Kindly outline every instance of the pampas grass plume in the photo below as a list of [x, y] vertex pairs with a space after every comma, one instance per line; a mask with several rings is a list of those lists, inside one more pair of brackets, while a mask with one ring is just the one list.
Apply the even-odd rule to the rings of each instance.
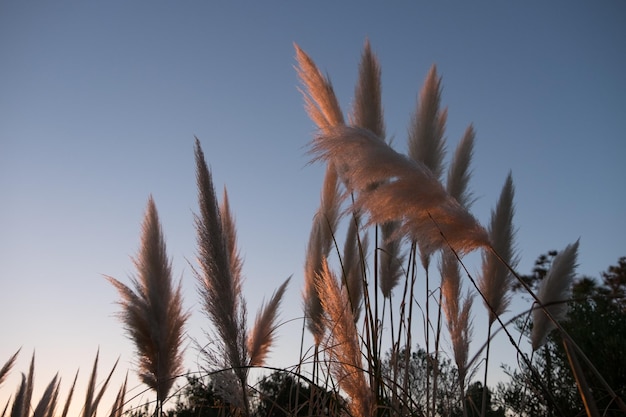
[[258, 366], [263, 365], [272, 344], [274, 340], [276, 327], [276, 322], [281, 301], [290, 280], [289, 277], [275, 292], [270, 299], [268, 303], [263, 305], [257, 315], [255, 323], [248, 340], [249, 366]]
[[434, 64], [429, 71], [419, 96], [419, 100], [416, 113], [413, 117], [409, 132], [409, 156], [413, 159], [421, 162], [432, 171], [436, 178], [440, 179], [443, 169], [443, 160], [445, 152], [445, 142], [443, 137], [447, 116], [447, 110], [439, 111], [442, 87], [441, 84], [441, 78], [437, 74], [437, 70]]
[[400, 225], [400, 221], [393, 221], [389, 222], [385, 222], [380, 225], [382, 242], [378, 251], [379, 255], [379, 276], [380, 274], [379, 287], [384, 298], [390, 299], [392, 295], [392, 291], [398, 284], [403, 274], [402, 265], [405, 259], [405, 255], [401, 250], [401, 245], [402, 241], [398, 233]]
[[328, 263], [324, 260], [321, 279], [317, 283], [327, 321], [328, 334], [325, 340], [326, 351], [330, 358], [330, 370], [340, 387], [351, 399], [348, 405], [350, 415], [356, 417], [368, 417], [373, 415], [374, 403], [371, 390], [366, 380], [366, 375], [363, 370], [361, 353], [358, 335], [352, 311], [349, 307], [349, 301], [346, 292], [342, 292], [337, 279], [329, 268]]
[[445, 246], [447, 241], [455, 250], [465, 253], [489, 244], [487, 233], [474, 217], [449, 195], [430, 170], [421, 162], [411, 160], [395, 151], [391, 147], [367, 130], [358, 128], [341, 126], [331, 129], [327, 134], [322, 133], [316, 137], [311, 147], [314, 162], [321, 159], [331, 162], [340, 169], [339, 173], [349, 191], [356, 191], [358, 195], [351, 211], [367, 211], [370, 216], [369, 224], [375, 223], [379, 224], [391, 221], [403, 221], [399, 231], [423, 242], [422, 246], [432, 252]]
[[321, 129], [339, 125], [344, 123], [343, 115], [330, 80], [322, 74], [313, 61], [296, 43], [295, 45], [297, 66], [296, 70], [304, 88], [302, 92], [305, 102], [305, 108], [310, 117], [316, 124]]
[[183, 361], [182, 344], [184, 332], [184, 325], [190, 313], [183, 312], [181, 282], [174, 288], [171, 275], [171, 263], [167, 256], [166, 247], [154, 201], [151, 196], [148, 201], [146, 212], [142, 226], [141, 244], [138, 256], [134, 261], [139, 277], [131, 279], [134, 290], [112, 277], [106, 277], [118, 291], [121, 298], [119, 304], [123, 307], [120, 315], [129, 336], [136, 345], [138, 360], [138, 372], [141, 380], [157, 393], [157, 403], [161, 406], [172, 386], [175, 377], [183, 371]]
[[[577, 253], [579, 242], [578, 240], [574, 243], [569, 245], [553, 259], [552, 265], [548, 274], [541, 283], [537, 295], [543, 308], [545, 308], [555, 320], [559, 321], [565, 318], [568, 310], [567, 301], [569, 298], [577, 264]], [[550, 332], [556, 327], [540, 306], [536, 306], [533, 310], [533, 326], [531, 336], [532, 349], [535, 350], [544, 345]]]
[[471, 311], [473, 300], [469, 293], [463, 298], [461, 294], [461, 284], [459, 268], [457, 259], [451, 251], [444, 250], [441, 257], [441, 264], [440, 268], [442, 281], [441, 288], [443, 299], [443, 308], [446, 318], [447, 324], [451, 339], [455, 362], [458, 368], [460, 385], [462, 390], [464, 390], [467, 372], [469, 348], [472, 334]]
[[206, 163], [199, 140], [196, 138], [195, 154], [198, 198], [200, 214], [195, 217], [199, 270], [193, 269], [199, 284], [199, 290], [204, 311], [216, 328], [218, 347], [225, 362], [216, 366], [235, 368], [241, 380], [246, 379], [244, 369], [246, 354], [245, 309], [238, 280], [233, 274], [233, 265], [238, 265], [230, 259], [237, 250], [233, 250], [234, 236], [227, 237], [224, 232], [224, 222], [215, 193], [211, 174]]
[[377, 58], [372, 52], [369, 41], [366, 41], [362, 54], [359, 69], [359, 77], [355, 92], [354, 106], [352, 112], [353, 116], [352, 124], [359, 127], [369, 130], [381, 139], [385, 137], [385, 132], [381, 94], [381, 72], [380, 65]]
[[362, 300], [363, 296], [364, 274], [365, 255], [368, 249], [368, 242], [367, 235], [359, 237], [360, 223], [360, 216], [355, 213], [349, 223], [346, 238], [344, 245], [344, 254], [342, 260], [342, 265], [343, 269], [342, 273], [343, 279], [342, 281], [348, 294], [349, 304], [351, 306], [355, 321], [358, 321], [360, 314]]
[[320, 206], [314, 218], [307, 247], [304, 270], [305, 280], [305, 288], [303, 294], [304, 309], [307, 327], [314, 337], [316, 345], [320, 345], [324, 332], [323, 310], [317, 288], [317, 281], [322, 268], [323, 261], [329, 256], [332, 246], [339, 219], [339, 211], [340, 203], [337, 172], [333, 164], [328, 164], [323, 182]]
[[452, 197], [454, 197], [464, 208], [469, 209], [472, 203], [472, 194], [468, 187], [471, 175], [470, 165], [473, 154], [475, 135], [474, 127], [470, 124], [467, 128], [461, 140], [458, 144], [449, 168], [446, 188]]
[[[496, 208], [492, 211], [489, 232], [493, 248], [507, 264], [513, 267], [517, 264], [517, 260], [514, 247], [514, 240], [515, 232], [513, 224], [514, 208], [514, 188], [512, 174], [509, 173], [503, 186]], [[482, 274], [479, 283], [479, 287], [489, 311], [489, 325], [493, 323], [499, 315], [505, 312], [510, 302], [510, 288], [512, 284], [512, 276], [508, 267], [491, 251], [483, 252]]]

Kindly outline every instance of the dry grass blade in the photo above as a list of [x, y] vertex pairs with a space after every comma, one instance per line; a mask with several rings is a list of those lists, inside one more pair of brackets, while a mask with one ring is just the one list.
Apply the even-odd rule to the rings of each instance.
[[418, 106], [409, 130], [409, 154], [411, 158], [422, 163], [431, 170], [437, 179], [441, 177], [443, 169], [443, 160], [445, 152], [445, 142], [443, 137], [447, 116], [447, 110], [440, 111], [441, 85], [441, 78], [437, 74], [436, 66], [434, 64], [430, 69], [423, 86], [419, 98]]
[[30, 406], [25, 404], [25, 400], [27, 388], [26, 376], [22, 372], [22, 377], [20, 385], [15, 395], [11, 411], [11, 417], [22, 417], [26, 415], [29, 407]]
[[353, 118], [352, 123], [356, 126], [367, 129], [380, 138], [385, 138], [385, 132], [382, 103], [381, 94], [381, 69], [377, 57], [372, 53], [369, 41], [366, 41], [362, 55], [359, 70], [359, 79], [355, 91], [354, 105], [352, 110]]
[[[541, 303], [554, 319], [559, 321], [565, 318], [568, 308], [567, 301], [570, 297], [571, 286], [574, 278], [577, 259], [577, 253], [579, 241], [569, 245], [553, 259], [552, 265], [548, 274], [541, 283], [537, 295]], [[531, 336], [532, 347], [535, 351], [545, 343], [549, 334], [556, 326], [539, 306], [536, 306], [533, 311], [533, 326]]]
[[493, 323], [498, 316], [505, 312], [510, 302], [510, 290], [512, 283], [512, 277], [509, 266], [514, 268], [517, 262], [514, 246], [514, 240], [515, 232], [513, 224], [514, 208], [514, 187], [511, 173], [509, 173], [503, 187], [495, 209], [491, 214], [491, 221], [489, 229], [489, 233], [493, 247], [505, 262], [497, 258], [491, 250], [483, 252], [482, 274], [479, 283], [479, 288], [482, 293], [489, 312], [489, 324]]
[[[482, 272], [479, 283], [479, 289], [483, 297], [483, 301], [488, 311], [488, 321], [487, 344], [484, 366], [485, 367], [483, 385], [487, 386], [491, 333], [492, 325], [506, 310], [510, 302], [510, 289], [512, 285], [512, 271], [517, 262], [514, 249], [514, 229], [513, 225], [514, 205], [514, 187], [511, 173], [509, 173], [503, 187], [495, 209], [491, 214], [491, 220], [489, 228], [489, 234], [492, 244], [491, 250], [484, 251], [482, 255]], [[485, 415], [487, 400], [487, 390], [483, 390], [482, 396], [481, 415]]]
[[101, 385], [100, 389], [95, 397], [94, 396], [93, 402], [90, 407], [93, 416], [96, 414], [99, 404], [105, 392], [119, 361], [119, 357], [114, 364], [106, 379]]
[[297, 44], [294, 44], [296, 52], [296, 60], [298, 65], [296, 69], [299, 78], [304, 86], [304, 90], [301, 90], [304, 97], [306, 110], [310, 117], [316, 124], [321, 129], [339, 125], [344, 123], [343, 115], [333, 89], [331, 82], [328, 78], [323, 76], [313, 61]]
[[319, 290], [328, 323], [328, 337], [325, 342], [326, 346], [326, 351], [330, 358], [330, 369], [339, 386], [347, 395], [350, 399], [348, 407], [351, 416], [358, 417], [372, 416], [375, 406], [372, 393], [366, 379], [366, 375], [363, 369], [358, 334], [351, 310], [348, 306], [349, 301], [346, 293], [342, 292], [336, 278], [329, 268], [327, 262], [324, 261]]
[[22, 374], [22, 381], [19, 387], [14, 400], [11, 413], [11, 417], [27, 417], [30, 410], [31, 401], [34, 387], [34, 372], [35, 354], [33, 353], [29, 369], [28, 377]]
[[130, 338], [134, 342], [138, 356], [138, 372], [142, 381], [156, 392], [158, 405], [161, 405], [171, 389], [175, 377], [183, 370], [182, 344], [185, 323], [189, 314], [183, 311], [181, 283], [175, 288], [172, 282], [171, 263], [168, 257], [165, 243], [154, 200], [150, 196], [142, 226], [141, 244], [138, 256], [134, 261], [139, 278], [132, 278], [133, 290], [112, 277], [106, 277], [116, 288], [121, 298], [119, 303], [122, 307], [120, 317]]
[[124, 381], [117, 395], [109, 415], [111, 417], [121, 417], [124, 413], [123, 409], [124, 409], [125, 396], [127, 384], [128, 377], [128, 373], [127, 373]]
[[359, 192], [352, 211], [365, 210], [369, 212], [371, 223], [383, 223], [393, 221], [402, 221], [400, 231], [421, 242], [421, 246], [432, 252], [445, 246], [446, 242], [441, 234], [457, 252], [465, 253], [488, 245], [489, 241], [487, 233], [471, 214], [449, 195], [433, 174], [423, 163], [413, 161], [398, 153], [367, 130], [350, 127], [337, 127], [330, 130], [328, 134], [322, 134], [316, 137], [310, 149], [315, 161], [321, 159], [334, 163], [349, 191]]
[[77, 371], [73, 382], [67, 395], [67, 398], [62, 412], [61, 417], [66, 417], [68, 413], [71, 402], [75, 388], [79, 372]]
[[21, 348], [17, 350], [15, 354], [10, 357], [0, 370], [0, 385], [3, 385], [2, 384], [8, 375], [15, 363], [18, 355], [21, 349]]
[[47, 411], [44, 416], [47, 417], [54, 417], [55, 414], [59, 396], [61, 381], [60, 377], [56, 385], [49, 405]]
[[99, 351], [98, 351], [95, 358], [94, 363], [87, 390], [83, 408], [83, 417], [91, 417], [95, 410], [92, 410], [92, 407], [95, 389], [97, 372], [97, 368], [99, 356]]
[[248, 340], [249, 366], [258, 366], [263, 365], [274, 340], [274, 336], [276, 328], [276, 323], [279, 307], [290, 279], [289, 277], [275, 292], [270, 299], [268, 303], [263, 305], [257, 315], [255, 323]]
[[55, 393], [59, 394], [58, 393], [58, 375], [55, 375], [52, 380], [49, 384], [44, 392], [33, 413], [33, 417], [45, 417], [52, 412], [54, 407], [55, 401]]

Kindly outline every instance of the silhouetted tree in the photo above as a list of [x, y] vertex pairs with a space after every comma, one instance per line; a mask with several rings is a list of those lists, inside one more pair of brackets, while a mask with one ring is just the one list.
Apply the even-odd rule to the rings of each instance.
[[261, 379], [257, 385], [257, 393], [258, 403], [255, 414], [259, 417], [277, 417], [323, 415], [337, 416], [342, 403], [337, 395], [320, 387], [314, 387], [299, 381], [292, 373], [276, 371]]
[[[478, 417], [481, 415], [481, 411], [483, 394], [483, 385], [479, 380], [467, 386], [465, 402], [467, 403], [468, 417]], [[487, 387], [486, 400], [487, 403], [485, 417], [504, 417], [505, 415], [504, 408], [500, 406], [495, 409], [492, 403], [492, 391]], [[451, 415], [455, 417], [462, 416], [462, 413], [457, 412]]]
[[179, 391], [174, 410], [171, 410], [167, 413], [168, 417], [220, 417], [229, 415], [229, 407], [218, 395], [210, 379], [206, 380], [195, 376], [187, 376], [187, 384]]

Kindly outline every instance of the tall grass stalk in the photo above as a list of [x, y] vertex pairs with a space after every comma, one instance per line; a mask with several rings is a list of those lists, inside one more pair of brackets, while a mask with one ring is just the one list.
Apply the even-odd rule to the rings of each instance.
[[[317, 289], [323, 263], [329, 256], [333, 243], [338, 221], [340, 201], [339, 202], [338, 179], [336, 168], [333, 164], [328, 164], [323, 184], [320, 205], [314, 219], [306, 251], [305, 264], [305, 285], [303, 296], [305, 324], [315, 339], [313, 367], [313, 380], [317, 382], [319, 351], [319, 347], [325, 332], [321, 300]], [[330, 79], [324, 76], [312, 60], [298, 45], [294, 44], [296, 52], [296, 72], [302, 84], [301, 92], [305, 102], [305, 108], [310, 118], [321, 131], [344, 124], [344, 116], [337, 99]]]
[[[440, 269], [441, 275], [441, 282], [440, 299], [438, 313], [438, 321], [439, 323], [442, 307], [446, 316], [448, 330], [450, 334], [455, 361], [459, 375], [459, 386], [461, 398], [465, 398], [465, 390], [468, 367], [468, 356], [472, 330], [471, 317], [471, 308], [473, 301], [469, 292], [462, 300], [461, 295], [460, 271], [454, 255], [449, 250], [443, 250], [441, 257]], [[474, 129], [471, 124], [466, 130], [457, 147], [449, 167], [446, 188], [449, 193], [464, 207], [469, 209], [472, 203], [472, 194], [469, 188], [471, 173], [470, 165], [473, 154], [475, 135]], [[467, 403], [463, 400], [463, 412], [465, 417], [467, 416]]]
[[182, 345], [184, 334], [184, 326], [189, 314], [183, 310], [181, 283], [174, 287], [171, 275], [171, 263], [167, 254], [166, 247], [154, 199], [149, 197], [142, 227], [141, 244], [138, 255], [134, 260], [138, 278], [131, 278], [132, 289], [113, 277], [106, 277], [116, 288], [121, 298], [119, 302], [122, 308], [120, 316], [130, 339], [134, 342], [137, 351], [138, 363], [138, 373], [141, 381], [156, 392], [158, 414], [162, 413], [163, 404], [176, 378], [183, 370], [183, 356]]
[[[420, 92], [418, 104], [410, 126], [408, 138], [408, 153], [411, 158], [424, 164], [433, 174], [439, 182], [443, 171], [443, 161], [445, 154], [445, 141], [444, 136], [447, 113], [446, 109], [440, 110], [441, 92], [441, 77], [437, 76], [436, 66], [432, 65]], [[426, 318], [425, 337], [426, 351], [430, 353], [430, 302], [431, 296], [429, 266], [432, 253], [428, 245], [422, 245], [422, 239], [418, 236], [416, 240], [420, 249], [420, 255], [425, 274], [426, 297], [425, 302]], [[431, 411], [429, 397], [431, 392], [429, 387], [431, 370], [435, 372], [433, 380], [433, 394], [437, 391], [436, 385], [437, 379], [436, 366], [432, 367], [429, 359], [426, 363], [426, 393], [428, 406], [427, 415], [434, 414], [435, 395], [433, 395], [433, 405]], [[438, 343], [435, 343], [435, 363], [438, 355]]]
[[322, 296], [322, 302], [326, 316], [328, 333], [325, 338], [325, 352], [329, 355], [330, 370], [340, 387], [351, 399], [348, 406], [350, 414], [355, 417], [363, 417], [372, 416], [375, 409], [375, 401], [363, 371], [362, 358], [358, 335], [354, 318], [348, 297], [347, 292], [341, 290], [339, 283], [325, 261], [322, 270], [322, 278], [319, 282], [319, 291]]
[[[488, 310], [489, 317], [488, 322], [487, 340], [491, 340], [491, 330], [496, 317], [502, 315], [506, 310], [510, 302], [510, 290], [512, 283], [512, 277], [506, 265], [514, 266], [517, 262], [514, 246], [514, 238], [515, 232], [513, 224], [514, 208], [514, 187], [511, 173], [509, 173], [502, 188], [495, 210], [492, 211], [489, 232], [493, 246], [503, 259], [505, 263], [496, 258], [490, 250], [483, 252], [482, 274], [480, 281], [480, 289], [484, 297], [485, 303], [489, 305]], [[488, 342], [485, 357], [485, 367], [483, 387], [487, 387], [487, 383], [490, 347]], [[481, 411], [481, 417], [486, 415], [487, 389], [483, 388]]]
[[[203, 309], [215, 328], [215, 352], [206, 351], [210, 363], [219, 369], [232, 369], [235, 379], [230, 382], [224, 380], [224, 388], [228, 389], [227, 396], [246, 416], [249, 412], [247, 389], [247, 353], [246, 309], [241, 290], [238, 262], [231, 258], [237, 254], [233, 250], [233, 234], [227, 235], [224, 231], [224, 215], [220, 210], [210, 172], [206, 164], [203, 152], [198, 139], [196, 139], [195, 153], [196, 165], [196, 173], [200, 214], [195, 217], [199, 269], [193, 269], [198, 280]], [[225, 371], [222, 377], [227, 378], [230, 371]]]
[[274, 340], [278, 310], [289, 280], [285, 281], [274, 294], [269, 301], [260, 308], [254, 327], [248, 332], [246, 321], [247, 315], [246, 304], [242, 294], [242, 262], [237, 245], [235, 222], [230, 207], [226, 190], [220, 205], [217, 199], [211, 173], [208, 168], [199, 140], [196, 138], [195, 146], [196, 174], [200, 214], [195, 216], [195, 222], [199, 267], [193, 269], [197, 279], [203, 310], [215, 328], [209, 335], [212, 339], [208, 348], [204, 349], [210, 372], [219, 371], [215, 375], [218, 386], [225, 401], [234, 407], [234, 413], [246, 416], [250, 414], [250, 404], [248, 388], [248, 375], [250, 367], [263, 365]]
[[339, 217], [339, 201], [338, 180], [336, 171], [332, 165], [328, 165], [325, 174], [319, 208], [314, 218], [306, 251], [304, 272], [305, 276], [305, 287], [303, 295], [304, 308], [307, 327], [314, 337], [316, 346], [320, 344], [325, 331], [322, 318], [323, 312], [319, 295], [317, 289], [317, 284], [324, 260], [328, 258], [332, 247]]

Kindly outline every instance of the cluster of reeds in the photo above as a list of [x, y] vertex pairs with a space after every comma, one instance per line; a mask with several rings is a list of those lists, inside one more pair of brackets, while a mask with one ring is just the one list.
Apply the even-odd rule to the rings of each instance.
[[[284, 281], [267, 302], [261, 306], [252, 328], [248, 331], [246, 304], [242, 294], [242, 262], [237, 243], [235, 222], [225, 188], [221, 204], [217, 199], [210, 171], [206, 163], [200, 143], [196, 138], [195, 153], [199, 211], [195, 218], [197, 238], [197, 267], [192, 266], [198, 285], [198, 290], [203, 310], [213, 327], [206, 332], [210, 341], [199, 347], [207, 360], [202, 366], [208, 374], [212, 374], [219, 392], [229, 408], [231, 414], [246, 416], [250, 413], [248, 376], [249, 368], [263, 365], [274, 340], [279, 307], [289, 281]], [[141, 380], [156, 393], [156, 415], [162, 415], [163, 405], [177, 377], [182, 375], [184, 326], [189, 314], [183, 310], [180, 284], [175, 288], [172, 283], [170, 262], [167, 256], [165, 244], [154, 201], [150, 197], [142, 231], [142, 240], [138, 258], [135, 263], [140, 279], [131, 279], [134, 290], [112, 277], [107, 277], [121, 295], [121, 318], [137, 349], [138, 371]]]
[[[408, 130], [408, 156], [395, 151], [386, 136], [381, 95], [381, 68], [367, 41], [361, 59], [353, 105], [347, 123], [330, 81], [303, 50], [296, 46], [297, 72], [301, 80], [306, 110], [319, 129], [310, 145], [311, 160], [327, 163], [321, 196], [308, 241], [304, 271], [303, 307], [306, 327], [312, 334], [314, 344], [311, 359], [303, 348], [300, 363], [291, 372], [309, 382], [311, 390], [307, 400], [309, 415], [323, 414], [329, 390], [344, 396], [336, 413], [356, 417], [381, 416], [436, 416], [441, 355], [453, 358], [457, 372], [458, 405], [467, 416], [465, 389], [484, 357], [484, 387], [487, 383], [490, 341], [497, 332], [504, 331], [522, 359], [531, 367], [531, 361], [512, 337], [501, 316], [508, 310], [517, 259], [514, 238], [514, 186], [511, 173], [507, 177], [486, 229], [469, 211], [474, 197], [469, 187], [475, 136], [473, 125], [467, 127], [446, 169], [446, 109], [441, 107], [441, 79], [434, 65], [428, 73]], [[260, 310], [252, 327], [248, 329], [246, 304], [242, 293], [242, 261], [237, 243], [236, 226], [225, 189], [220, 203], [200, 143], [196, 138], [195, 155], [199, 211], [195, 218], [197, 241], [197, 265], [193, 267], [203, 310], [211, 323], [206, 344], [199, 344], [205, 359], [204, 369], [211, 377], [229, 415], [250, 416], [253, 390], [248, 381], [250, 367], [262, 367], [276, 335], [278, 309], [290, 279], [283, 282]], [[150, 196], [142, 228], [141, 245], [134, 263], [138, 274], [130, 279], [131, 287], [114, 278], [106, 277], [120, 293], [120, 318], [136, 348], [138, 377], [156, 394], [155, 415], [160, 415], [177, 377], [182, 375], [184, 328], [189, 314], [183, 307], [180, 282], [175, 286], [155, 203]], [[574, 373], [582, 377], [581, 366], [596, 369], [558, 323], [564, 316], [578, 250], [578, 241], [559, 253], [537, 295], [520, 279], [533, 300], [532, 350], [540, 349], [550, 331], [558, 329], [564, 338]], [[34, 359], [14, 397], [5, 406], [0, 417], [52, 417], [57, 413], [60, 379], [55, 375], [39, 402], [33, 406]], [[424, 394], [418, 398], [414, 393], [410, 371], [411, 352], [418, 330], [423, 331], [427, 356]], [[472, 348], [472, 309], [477, 296], [486, 308], [488, 336], [484, 345]], [[94, 416], [113, 370], [96, 392], [97, 355], [82, 411], [83, 417]], [[482, 252], [482, 270], [475, 279], [463, 264], [463, 256], [474, 251]], [[126, 381], [119, 391], [109, 415], [120, 416], [125, 405]], [[589, 415], [595, 415], [592, 395], [580, 379], [580, 391]], [[0, 370], [0, 385], [14, 364], [17, 353]], [[60, 415], [67, 415], [76, 382], [75, 377]], [[340, 247], [338, 234], [345, 229], [345, 243]], [[484, 389], [481, 416], [487, 412]], [[442, 348], [447, 337], [451, 351]]]
[[[469, 187], [475, 132], [471, 124], [461, 139], [451, 160], [444, 183], [446, 109], [441, 107], [441, 80], [434, 65], [426, 77], [408, 133], [408, 155], [403, 155], [392, 148], [386, 136], [381, 97], [381, 72], [379, 62], [366, 41], [362, 56], [352, 109], [346, 122], [329, 78], [323, 75], [309, 56], [296, 45], [297, 72], [301, 81], [306, 110], [319, 129], [309, 147], [312, 161], [321, 161], [327, 164], [320, 206], [315, 216], [307, 250], [305, 273], [304, 307], [308, 328], [314, 336], [315, 348], [313, 376], [315, 381], [331, 380], [349, 399], [347, 408], [351, 416], [394, 415], [437, 415], [438, 358], [444, 353], [452, 357], [457, 366], [459, 398], [463, 399], [468, 381], [484, 357], [484, 387], [487, 383], [489, 353], [494, 324], [509, 335], [509, 339], [524, 360], [531, 362], [512, 337], [502, 318], [509, 306], [517, 261], [514, 238], [514, 186], [511, 173], [506, 179], [487, 228], [482, 227], [468, 210], [473, 200]], [[564, 316], [575, 267], [578, 241], [563, 250], [537, 295], [525, 287], [534, 299], [532, 349], [539, 349], [552, 329], [558, 328], [576, 356], [582, 356], [587, 367], [593, 366], [558, 323]], [[420, 313], [428, 358], [425, 398], [416, 399], [410, 392], [409, 358]], [[472, 308], [475, 297], [480, 297], [486, 309], [488, 334], [486, 343], [477, 349], [470, 360], [470, 346], [472, 339]], [[478, 249], [482, 254], [482, 270], [476, 279], [468, 272], [462, 260], [464, 255]], [[452, 352], [442, 352], [442, 315], [445, 319]], [[342, 219], [348, 224], [343, 254], [339, 248], [338, 235]], [[390, 349], [390, 370], [381, 371], [382, 348]], [[423, 303], [418, 301], [418, 281], [423, 282]], [[468, 278], [469, 289], [463, 290], [461, 269]], [[481, 415], [485, 415], [487, 389], [483, 391]], [[373, 236], [373, 250], [368, 254], [368, 238]], [[440, 273], [437, 281], [431, 275], [435, 269]], [[589, 395], [581, 392], [587, 402], [593, 402]], [[467, 415], [466, 402], [462, 400], [463, 412]]]
[[[13, 398], [8, 400], [2, 410], [1, 417], [7, 416], [14, 417], [52, 417], [56, 416], [67, 417], [74, 396], [78, 375], [78, 370], [63, 402], [60, 396], [61, 378], [56, 374], [48, 384], [40, 398], [37, 402], [33, 402], [33, 395], [35, 380], [35, 354], [33, 354], [27, 375], [22, 373], [22, 379]], [[80, 412], [81, 417], [94, 417], [101, 406], [101, 401], [119, 361], [117, 360], [104, 381], [98, 382], [97, 373], [99, 353], [95, 357], [93, 366]], [[127, 380], [126, 378], [118, 391], [114, 401], [108, 412], [108, 417], [121, 417], [123, 413], [125, 400]], [[0, 386], [13, 366], [19, 353], [19, 349], [4, 365], [0, 370]]]

